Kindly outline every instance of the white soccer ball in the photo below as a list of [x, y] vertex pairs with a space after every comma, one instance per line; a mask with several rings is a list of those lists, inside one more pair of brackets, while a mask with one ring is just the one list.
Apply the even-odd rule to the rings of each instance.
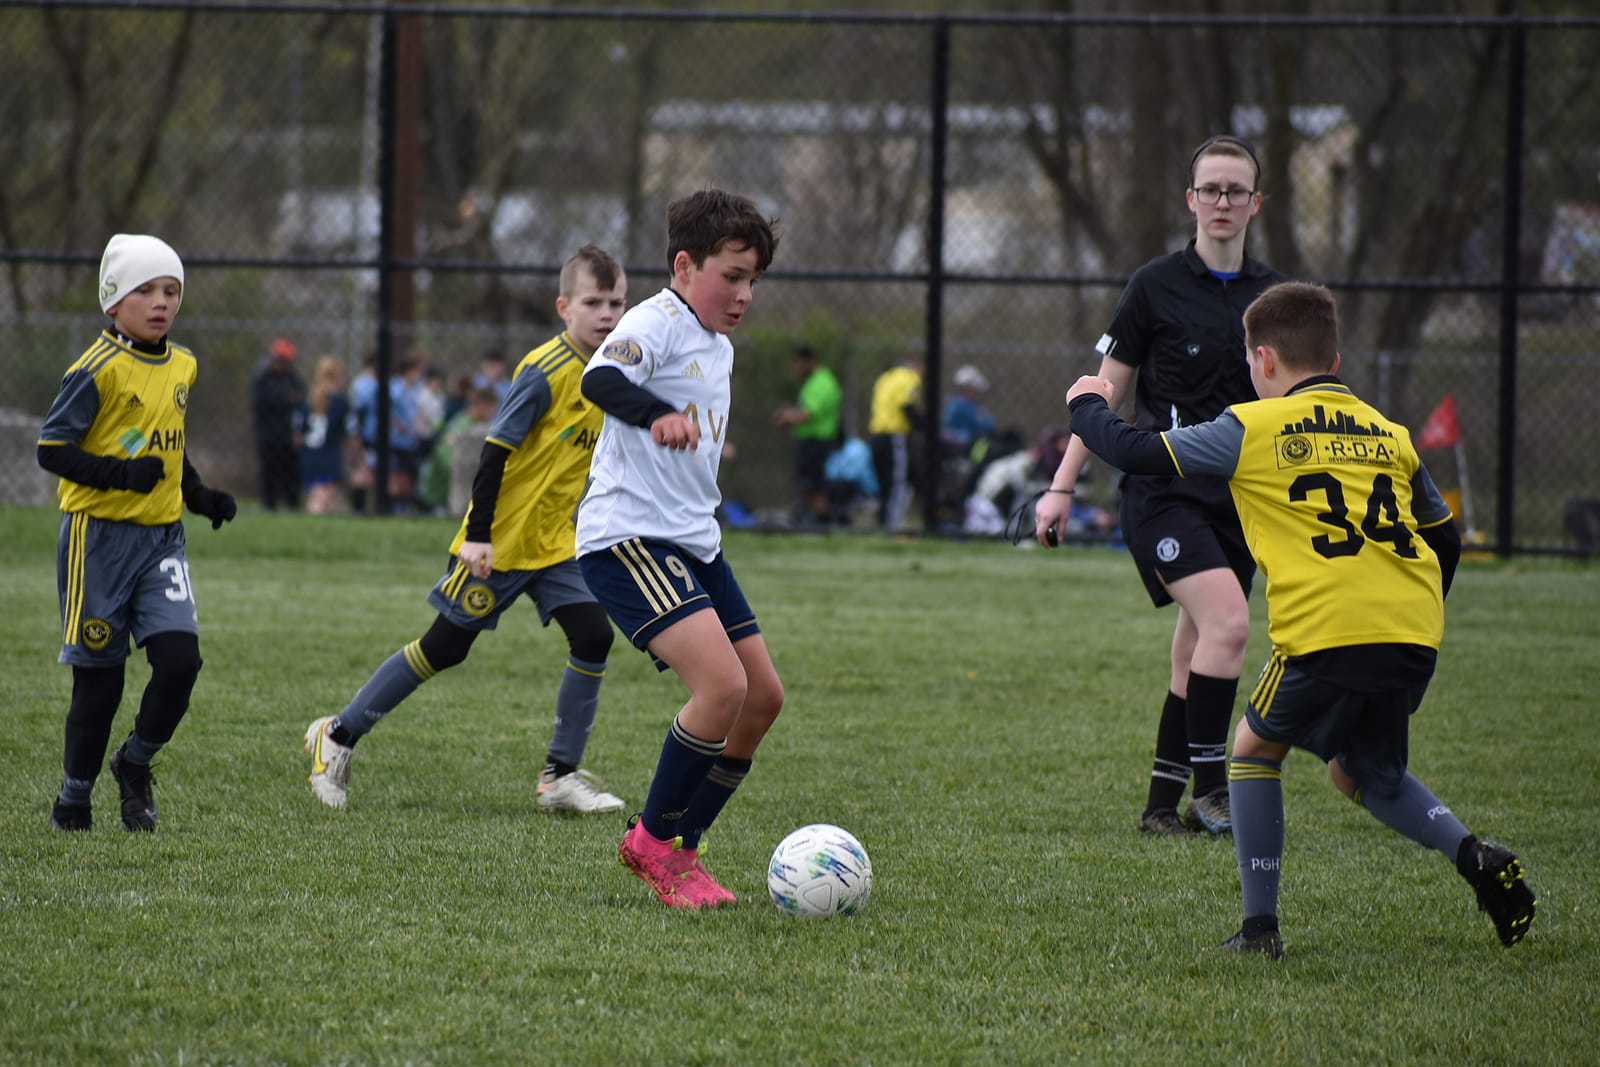
[[797, 829], [782, 840], [774, 850], [768, 867], [768, 886], [770, 895], [777, 908], [788, 914], [808, 918], [853, 914], [865, 906], [872, 887], [871, 862], [863, 846], [853, 835], [837, 826], [826, 824], [812, 824]]

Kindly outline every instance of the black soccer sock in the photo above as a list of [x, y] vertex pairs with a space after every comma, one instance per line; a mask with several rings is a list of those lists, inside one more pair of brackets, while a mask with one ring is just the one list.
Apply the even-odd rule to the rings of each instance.
[[676, 716], [665, 738], [641, 817], [643, 828], [658, 840], [669, 840], [680, 835], [683, 818], [701, 785], [726, 746], [726, 738], [712, 740], [696, 737], [683, 728]]
[[145, 764], [170, 740], [189, 707], [192, 691], [202, 664], [196, 634], [182, 632], [165, 632], [150, 636], [145, 645], [146, 655], [151, 667], [151, 675], [143, 694], [133, 733], [138, 741], [132, 762]]
[[1238, 687], [1238, 678], [1218, 678], [1191, 671], [1188, 682], [1186, 707], [1188, 759], [1194, 775], [1193, 796], [1200, 797], [1227, 789], [1227, 737]]
[[1190, 776], [1188, 761], [1188, 730], [1185, 710], [1186, 700], [1169, 691], [1165, 700], [1159, 725], [1154, 759], [1146, 807], [1147, 812], [1162, 809], [1176, 809]]
[[[65, 779], [80, 784], [86, 782], [92, 786], [103, 764], [112, 726], [123, 693], [124, 665], [101, 668], [73, 667], [73, 690], [65, 725], [63, 768]], [[80, 799], [63, 797], [73, 803], [88, 803], [86, 794]]]

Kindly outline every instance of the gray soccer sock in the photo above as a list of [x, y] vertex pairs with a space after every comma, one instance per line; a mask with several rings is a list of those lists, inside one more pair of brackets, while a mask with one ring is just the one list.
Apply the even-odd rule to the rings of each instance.
[[124, 758], [130, 763], [148, 765], [164, 746], [164, 743], [153, 743], [145, 740], [135, 729], [123, 743]]
[[[342, 728], [352, 736], [358, 738], [368, 733], [379, 720], [406, 699], [420, 685], [436, 673], [421, 656], [417, 642], [412, 642], [386, 659], [337, 717], [334, 728]], [[411, 660], [416, 656], [416, 666]]]
[[1397, 790], [1391, 795], [1380, 795], [1367, 788], [1359, 788], [1354, 799], [1382, 823], [1423, 846], [1440, 852], [1453, 861], [1462, 840], [1470, 831], [1417, 779], [1408, 772]]
[[63, 805], [80, 806], [86, 806], [90, 804], [95, 779], [82, 779], [69, 776], [64, 776], [58, 799]]
[[596, 717], [600, 688], [606, 668], [606, 662], [593, 663], [569, 656], [557, 694], [554, 727], [548, 754], [551, 758], [575, 767], [580, 765]]
[[1262, 759], [1235, 757], [1229, 761], [1229, 794], [1233, 836], [1240, 877], [1243, 917], [1276, 916], [1284, 839], [1283, 799], [1281, 781], [1281, 763]]

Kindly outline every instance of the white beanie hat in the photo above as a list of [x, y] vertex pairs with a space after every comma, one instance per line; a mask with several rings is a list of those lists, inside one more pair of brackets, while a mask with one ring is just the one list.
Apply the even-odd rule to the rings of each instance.
[[971, 388], [981, 392], [987, 390], [989, 386], [988, 380], [977, 368], [971, 365], [964, 365], [955, 372], [952, 383], [959, 388]]
[[182, 262], [173, 248], [161, 239], [150, 235], [116, 234], [108, 242], [99, 268], [99, 298], [102, 310], [108, 312], [129, 293], [153, 279], [170, 276], [176, 278], [180, 284], [179, 303], [181, 304], [184, 273]]

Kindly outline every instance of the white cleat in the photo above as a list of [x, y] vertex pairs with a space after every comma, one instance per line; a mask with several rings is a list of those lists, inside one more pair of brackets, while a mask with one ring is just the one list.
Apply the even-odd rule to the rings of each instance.
[[537, 789], [537, 802], [539, 807], [547, 811], [590, 814], [621, 811], [626, 803], [619, 797], [603, 790], [603, 781], [589, 771], [579, 770], [557, 778], [547, 770], [540, 774]]
[[312, 756], [313, 766], [308, 780], [314, 795], [326, 805], [341, 809], [346, 806], [349, 765], [353, 750], [335, 741], [328, 735], [335, 718], [331, 716], [315, 720], [308, 727], [305, 736], [305, 750]]

